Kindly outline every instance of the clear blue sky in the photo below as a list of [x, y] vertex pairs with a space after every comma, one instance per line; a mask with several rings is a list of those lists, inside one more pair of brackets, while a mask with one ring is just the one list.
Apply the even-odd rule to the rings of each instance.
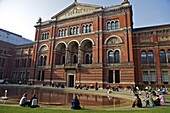
[[[48, 20], [53, 16], [68, 6], [73, 3], [74, 0], [0, 0], [0, 28], [16, 33], [23, 36], [25, 38], [32, 40], [34, 40], [35, 34], [35, 30], [34, 26], [37, 21], [39, 17], [41, 17], [43, 21]], [[134, 17], [133, 15], [134, 23], [134, 28], [138, 27], [151, 26], [163, 24], [170, 24], [170, 0], [129, 0], [133, 7], [133, 11]], [[122, 0], [76, 0], [80, 3], [92, 4], [99, 5], [104, 6], [102, 7], [121, 4]]]

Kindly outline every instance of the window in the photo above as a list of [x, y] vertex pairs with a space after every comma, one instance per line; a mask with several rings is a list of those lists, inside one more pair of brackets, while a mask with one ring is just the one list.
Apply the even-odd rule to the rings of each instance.
[[61, 64], [65, 64], [65, 56], [60, 57], [62, 58], [61, 61], [62, 61]]
[[115, 24], [115, 29], [119, 29], [119, 21], [116, 21]]
[[86, 60], [85, 59], [85, 64], [92, 64], [92, 54], [86, 54], [85, 58]]
[[113, 83], [113, 70], [109, 70], [108, 79], [108, 83]]
[[111, 22], [111, 29], [114, 30], [115, 28], [115, 23], [113, 22]]
[[46, 66], [47, 56], [44, 56], [44, 58], [43, 65]]
[[164, 50], [161, 50], [160, 53], [160, 62], [163, 63], [167, 63], [166, 60], [166, 54]]
[[30, 58], [29, 57], [28, 67], [31, 67], [31, 63], [32, 59]]
[[89, 27], [89, 32], [92, 32], [93, 31], [92, 24], [90, 24]]
[[143, 82], [144, 84], [148, 84], [148, 71], [143, 71]]
[[75, 35], [79, 33], [79, 27], [77, 26], [73, 26], [71, 27], [70, 28], [70, 35]]
[[114, 63], [114, 55], [113, 51], [109, 51], [108, 54], [108, 63]]
[[169, 79], [168, 75], [168, 71], [162, 71], [162, 81], [164, 84], [168, 84]]
[[142, 64], [147, 64], [147, 56], [145, 51], [141, 52], [141, 54]]
[[116, 50], [114, 54], [114, 59], [115, 63], [120, 63], [120, 55], [118, 50]]
[[42, 35], [42, 40], [48, 39], [49, 37], [49, 32], [43, 32]]
[[45, 73], [44, 71], [39, 71], [37, 78], [38, 81], [44, 81], [44, 77]]
[[86, 24], [82, 26], [82, 33], [88, 33], [93, 31], [93, 27], [92, 24]]
[[38, 61], [40, 61], [39, 66], [42, 66], [43, 64], [43, 56], [40, 56], [40, 60]]
[[111, 23], [109, 21], [107, 24], [107, 29], [108, 31], [111, 30]]
[[0, 79], [3, 79], [3, 72], [0, 72]]
[[168, 51], [168, 63], [170, 63], [170, 48]]
[[74, 55], [73, 58], [73, 64], [74, 64], [78, 63], [78, 59], [77, 55]]
[[148, 54], [148, 60], [149, 64], [153, 64], [154, 62], [154, 55], [152, 51], [149, 51]]
[[150, 80], [151, 84], [155, 84], [156, 82], [156, 72], [154, 71], [150, 71]]

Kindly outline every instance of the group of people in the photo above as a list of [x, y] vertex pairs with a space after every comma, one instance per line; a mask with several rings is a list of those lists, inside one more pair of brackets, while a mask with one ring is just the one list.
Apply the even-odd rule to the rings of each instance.
[[[152, 91], [152, 88], [150, 87], [146, 87], [144, 90], [146, 94], [145, 97], [144, 101], [146, 102], [146, 107], [160, 106], [161, 105], [165, 103], [165, 99], [164, 94], [168, 93], [167, 92], [167, 89], [163, 86], [159, 89], [160, 88], [155, 88], [157, 89]], [[138, 106], [136, 107], [142, 107], [142, 102], [139, 96], [141, 94], [135, 93], [134, 93], [136, 97], [135, 101], [133, 102], [132, 107]]]
[[27, 106], [33, 108], [39, 107], [38, 103], [38, 99], [35, 94], [33, 96], [29, 102], [27, 99], [27, 93], [24, 93], [21, 99], [20, 100], [19, 104], [21, 104], [19, 105], [24, 107]]

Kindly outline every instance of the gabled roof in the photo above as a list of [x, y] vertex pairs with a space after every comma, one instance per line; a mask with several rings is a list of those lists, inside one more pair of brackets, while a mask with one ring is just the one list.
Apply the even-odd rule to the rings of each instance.
[[57, 18], [58, 20], [72, 17], [81, 15], [86, 14], [91, 12], [91, 13], [95, 11], [101, 10], [103, 7], [101, 6], [88, 4], [84, 4], [75, 2], [69, 6], [57, 14], [52, 17], [51, 19], [53, 19]]

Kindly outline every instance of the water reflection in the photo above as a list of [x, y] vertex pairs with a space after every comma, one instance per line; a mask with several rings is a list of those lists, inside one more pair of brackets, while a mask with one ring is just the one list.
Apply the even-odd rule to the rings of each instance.
[[105, 106], [118, 107], [122, 105], [123, 104], [127, 103], [128, 100], [117, 98], [116, 97], [102, 96], [93, 95], [83, 94], [67, 93], [63, 91], [59, 90], [43, 89], [35, 88], [28, 88], [10, 87], [0, 87], [0, 97], [3, 96], [4, 96], [4, 91], [7, 90], [8, 90], [8, 92], [7, 96], [11, 99], [16, 99], [18, 102], [21, 97], [22, 97], [23, 93], [27, 93], [28, 95], [28, 99], [30, 99], [33, 94], [36, 94], [38, 98], [40, 103], [47, 104], [47, 103], [52, 104], [61, 104], [63, 106], [71, 106], [71, 102], [75, 95], [78, 95], [80, 102], [82, 107], [95, 107], [99, 106], [103, 107]]

